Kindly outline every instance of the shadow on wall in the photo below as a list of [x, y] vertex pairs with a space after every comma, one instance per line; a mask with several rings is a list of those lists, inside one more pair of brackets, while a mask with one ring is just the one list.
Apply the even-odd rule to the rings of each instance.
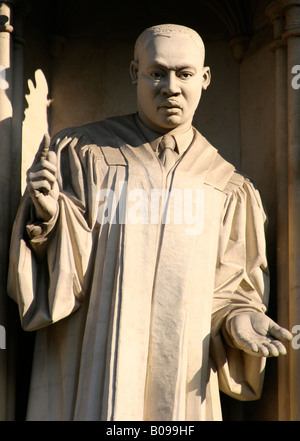
[[[13, 142], [13, 107], [12, 103], [13, 91], [10, 86], [12, 73], [11, 69], [0, 65], [0, 143], [1, 149], [0, 174], [0, 203], [1, 211], [0, 234], [0, 329], [0, 421], [11, 420], [23, 420], [25, 416], [30, 374], [34, 335], [26, 335], [21, 329], [17, 306], [6, 294], [6, 287], [10, 240], [12, 223], [12, 199], [15, 195], [14, 187], [19, 188], [19, 182], [14, 181], [19, 178], [18, 173], [12, 173], [18, 165], [19, 157], [14, 157]], [[23, 167], [22, 180], [26, 174], [26, 170], [31, 163], [43, 135], [47, 128], [48, 85], [42, 70], [36, 70], [35, 75], [35, 84], [30, 80], [28, 81], [29, 93], [26, 97], [28, 105], [25, 111], [23, 126], [23, 138], [22, 155]], [[22, 191], [25, 186], [24, 181]]]
[[22, 134], [22, 172], [21, 176], [22, 182], [22, 193], [24, 192], [26, 184], [26, 172], [30, 167], [33, 161], [36, 152], [42, 140], [45, 133], [49, 131], [48, 116], [48, 108], [51, 102], [48, 98], [49, 89], [46, 77], [41, 69], [35, 70], [35, 83], [30, 78], [27, 83], [28, 85], [29, 93], [25, 95], [28, 107], [25, 109]]

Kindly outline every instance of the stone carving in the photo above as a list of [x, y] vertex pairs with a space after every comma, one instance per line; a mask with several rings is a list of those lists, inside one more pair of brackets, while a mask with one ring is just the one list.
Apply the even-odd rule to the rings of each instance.
[[[219, 389], [239, 400], [254, 400], [260, 397], [266, 357], [286, 354], [284, 343], [293, 336], [278, 325], [265, 314], [268, 300], [268, 272], [265, 251], [264, 223], [266, 219], [259, 194], [252, 182], [222, 158], [218, 152], [191, 124], [202, 93], [210, 84], [210, 69], [204, 65], [205, 49], [201, 38], [194, 30], [178, 25], [163, 25], [145, 30], [137, 40], [130, 72], [137, 89], [137, 113], [63, 130], [51, 139], [46, 135], [27, 174], [27, 187], [16, 218], [12, 236], [8, 288], [9, 294], [18, 304], [23, 328], [28, 331], [37, 330], [27, 420], [188, 420], [221, 420]], [[162, 139], [167, 133], [167, 150], [161, 151]]]

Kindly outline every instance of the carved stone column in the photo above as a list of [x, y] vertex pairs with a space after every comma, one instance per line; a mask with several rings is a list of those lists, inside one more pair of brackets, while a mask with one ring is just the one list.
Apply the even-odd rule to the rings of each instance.
[[13, 38], [13, 75], [12, 79], [13, 83], [12, 99], [13, 111], [11, 149], [11, 156], [13, 159], [13, 166], [11, 172], [11, 179], [12, 183], [11, 188], [11, 222], [15, 217], [20, 200], [21, 194], [21, 173], [22, 151], [22, 127], [24, 115], [24, 67], [23, 52], [25, 41], [23, 38], [23, 23], [24, 17], [29, 11], [29, 5], [24, 1], [21, 2], [18, 2], [13, 11], [13, 23], [14, 27]]
[[[288, 245], [289, 241], [288, 230], [288, 140], [287, 117], [287, 64], [286, 45], [282, 38], [285, 31], [285, 22], [282, 8], [281, 1], [275, 0], [269, 6], [266, 12], [273, 25], [274, 35], [274, 41], [271, 46], [271, 50], [275, 52], [276, 62], [276, 69], [275, 73], [276, 79], [276, 143], [275, 147], [276, 163], [277, 197], [277, 321], [283, 326], [290, 329], [289, 312], [289, 298], [288, 293], [289, 279], [288, 275], [289, 271], [289, 249]], [[289, 356], [278, 358], [278, 416], [279, 420], [289, 420], [290, 410], [290, 397], [288, 392], [290, 388]]]
[[[15, 335], [16, 323], [14, 317], [15, 313], [9, 318], [11, 306], [8, 301], [6, 286], [11, 228], [16, 209], [20, 198], [20, 175], [22, 143], [23, 95], [23, 47], [22, 30], [23, 14], [28, 10], [28, 5], [25, 0], [9, 0], [0, 2], [0, 149], [1, 153], [0, 164], [0, 205], [1, 209], [0, 222], [0, 325], [6, 329], [6, 350], [0, 349], [0, 420], [13, 420], [15, 413], [15, 374], [16, 358]], [[12, 17], [14, 22], [14, 28], [12, 24]]]
[[[282, 38], [286, 41], [287, 47], [287, 66], [288, 80], [287, 85], [288, 111], [288, 165], [289, 203], [288, 207], [289, 219], [289, 301], [290, 329], [300, 324], [300, 92], [292, 87], [292, 81], [293, 77], [292, 73], [293, 67], [300, 64], [300, 0], [282, 0], [282, 4], [285, 17], [285, 32]], [[290, 354], [290, 421], [300, 420], [300, 350], [291, 349]]]
[[[300, 325], [300, 91], [294, 88], [292, 83], [294, 67], [300, 64], [300, 0], [277, 0], [272, 2], [266, 11], [273, 22], [275, 41], [272, 48], [276, 51], [276, 81], [277, 85], [276, 96], [277, 115], [276, 126], [277, 142], [276, 146], [278, 191], [278, 318], [280, 324], [292, 330], [295, 325]], [[278, 392], [279, 420], [300, 421], [300, 351], [290, 345], [288, 356], [278, 360]]]
[[[0, 144], [1, 148], [0, 171], [0, 205], [1, 209], [0, 224], [0, 324], [7, 329], [7, 296], [6, 292], [7, 256], [9, 241], [10, 211], [10, 197], [11, 143], [11, 130], [13, 110], [12, 107], [12, 76], [11, 53], [11, 36], [13, 29], [11, 25], [11, 4], [7, 2], [1, 2], [0, 5], [0, 106]], [[0, 420], [7, 420], [7, 401], [8, 397], [7, 388], [8, 380], [7, 357], [7, 349], [5, 350], [0, 350]]]

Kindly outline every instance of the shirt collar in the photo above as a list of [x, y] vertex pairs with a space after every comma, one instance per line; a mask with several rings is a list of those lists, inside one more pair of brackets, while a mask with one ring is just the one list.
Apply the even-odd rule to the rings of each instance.
[[[177, 132], [175, 128], [169, 132], [168, 131], [168, 135], [172, 135], [175, 139], [179, 155], [181, 155], [187, 150], [191, 143], [194, 137], [193, 127], [191, 126], [189, 129], [182, 132]], [[157, 152], [159, 144], [161, 140], [164, 135], [160, 133], [154, 131], [145, 125], [138, 116], [136, 113], [135, 118], [138, 126], [141, 131], [151, 146], [154, 151]]]

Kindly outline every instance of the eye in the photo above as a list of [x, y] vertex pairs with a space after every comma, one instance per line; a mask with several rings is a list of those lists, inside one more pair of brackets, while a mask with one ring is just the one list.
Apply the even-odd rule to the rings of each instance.
[[163, 72], [161, 71], [152, 71], [150, 74], [153, 79], [157, 81], [160, 81], [164, 76]]
[[177, 76], [181, 79], [183, 80], [187, 80], [193, 76], [193, 73], [191, 72], [185, 71], [181, 71], [183, 72], [179, 72]]

